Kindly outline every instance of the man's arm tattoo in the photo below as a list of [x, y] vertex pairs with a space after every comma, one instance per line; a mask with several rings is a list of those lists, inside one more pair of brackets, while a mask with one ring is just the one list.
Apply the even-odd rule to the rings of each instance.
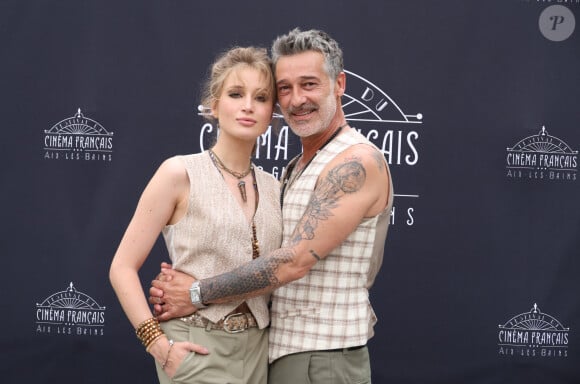
[[321, 258], [314, 250], [310, 249], [309, 251], [312, 256], [318, 261], [322, 260], [321, 259]]
[[297, 226], [292, 238], [291, 244], [295, 245], [303, 239], [313, 240], [315, 231], [318, 226], [320, 221], [326, 220], [332, 215], [331, 210], [338, 206], [339, 199], [345, 195], [357, 192], [364, 185], [366, 178], [366, 172], [359, 157], [348, 160], [344, 163], [336, 166], [329, 171], [327, 175], [316, 188], [303, 216], [301, 220]]
[[376, 161], [379, 172], [382, 173], [383, 170], [386, 169], [384, 155], [375, 150], [372, 151], [372, 156], [375, 160]]
[[291, 249], [283, 248], [274, 251], [269, 255], [260, 257], [242, 266], [223, 274], [202, 280], [201, 285], [202, 298], [205, 303], [220, 303], [246, 299], [270, 292], [284, 284], [276, 278], [276, 273], [281, 265], [290, 262], [294, 257], [294, 253]]

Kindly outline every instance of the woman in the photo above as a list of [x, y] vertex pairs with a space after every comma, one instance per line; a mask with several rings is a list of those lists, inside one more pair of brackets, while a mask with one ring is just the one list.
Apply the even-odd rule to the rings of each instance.
[[202, 103], [211, 109], [210, 119], [218, 122], [220, 130], [215, 145], [209, 150], [197, 154], [173, 157], [163, 162], [143, 192], [133, 217], [122, 239], [111, 265], [110, 280], [121, 304], [138, 337], [155, 360], [160, 382], [207, 383], [241, 382], [248, 383], [267, 383], [267, 327], [269, 320], [267, 297], [259, 297], [238, 303], [213, 305], [200, 309], [190, 316], [159, 324], [152, 314], [139, 279], [138, 271], [148, 256], [159, 234], [163, 233], [173, 267], [202, 279], [225, 272], [280, 246], [282, 225], [279, 203], [279, 185], [275, 178], [252, 165], [251, 156], [258, 137], [266, 131], [271, 120], [275, 101], [274, 80], [266, 50], [251, 47], [230, 49], [214, 62]]

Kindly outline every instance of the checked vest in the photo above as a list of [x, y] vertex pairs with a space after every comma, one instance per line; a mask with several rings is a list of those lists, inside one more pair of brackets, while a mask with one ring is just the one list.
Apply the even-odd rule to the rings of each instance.
[[[373, 328], [377, 320], [369, 300], [369, 289], [372, 285], [382, 263], [384, 246], [388, 228], [393, 195], [391, 182], [390, 200], [385, 209], [377, 216], [364, 219], [350, 236], [324, 259], [318, 262], [305, 277], [279, 288], [272, 293], [271, 319], [269, 357], [271, 362], [283, 356], [299, 352], [352, 347], [366, 344], [368, 339], [374, 335]], [[364, 143], [374, 145], [354, 129], [349, 129], [336, 137], [319, 152], [301, 175], [287, 186], [283, 206], [283, 246], [289, 241], [294, 230], [307, 206], [319, 175], [327, 164], [338, 154], [354, 144]]]

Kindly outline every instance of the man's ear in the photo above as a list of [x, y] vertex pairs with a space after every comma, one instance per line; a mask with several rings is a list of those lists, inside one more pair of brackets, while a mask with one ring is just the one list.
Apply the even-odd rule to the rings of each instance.
[[346, 75], [344, 72], [340, 72], [337, 77], [335, 84], [335, 89], [336, 95], [340, 97], [344, 94], [346, 87]]

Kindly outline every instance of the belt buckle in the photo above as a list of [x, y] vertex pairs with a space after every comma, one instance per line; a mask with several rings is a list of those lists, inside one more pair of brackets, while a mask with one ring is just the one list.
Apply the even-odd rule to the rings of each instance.
[[[248, 320], [244, 313], [237, 313], [231, 314], [226, 316], [223, 321], [223, 330], [228, 333], [232, 334], [239, 333], [245, 331], [248, 327]], [[244, 321], [240, 328], [235, 328], [239, 326], [239, 323], [236, 324], [236, 320], [239, 318], [241, 320], [243, 319]], [[232, 329], [230, 329], [230, 321], [234, 323], [231, 325]]]

